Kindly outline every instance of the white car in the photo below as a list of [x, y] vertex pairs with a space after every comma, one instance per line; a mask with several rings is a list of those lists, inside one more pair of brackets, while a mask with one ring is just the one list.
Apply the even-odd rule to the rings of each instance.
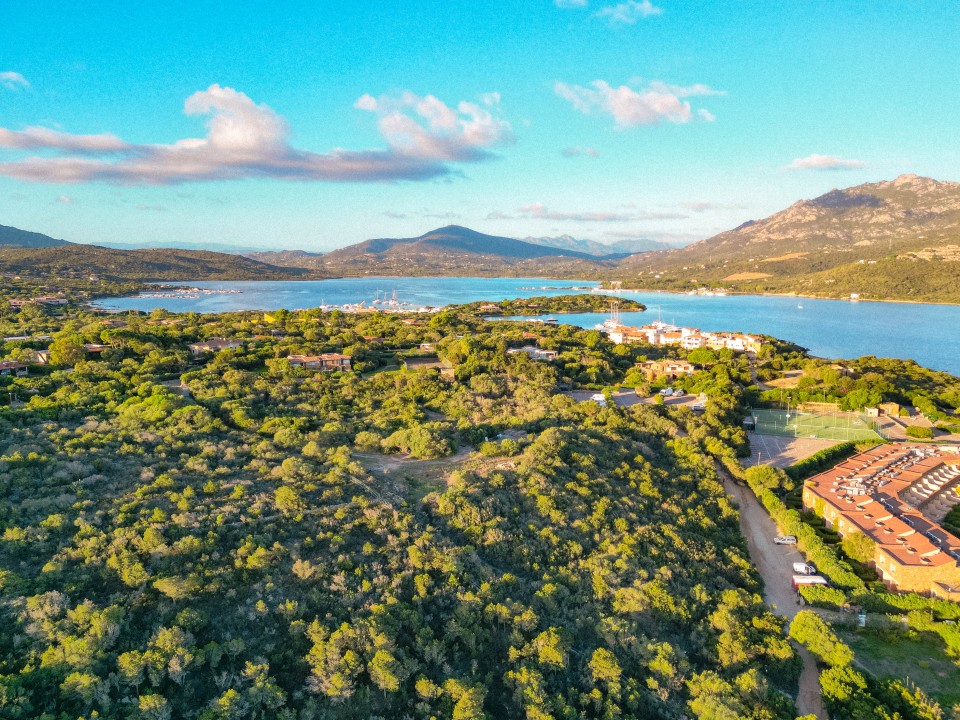
[[778, 536], [774, 538], [774, 543], [780, 545], [797, 545], [797, 537], [793, 535], [787, 535], [785, 536]]
[[682, 389], [675, 389], [673, 392], [673, 396], [676, 397], [682, 397], [686, 395], [685, 391]]
[[606, 398], [603, 393], [596, 393], [591, 396], [590, 400], [591, 400], [597, 403], [601, 406], [606, 406], [607, 403]]
[[665, 397], [670, 396], [673, 394], [673, 389], [668, 387], [661, 390], [659, 392], [660, 395]]

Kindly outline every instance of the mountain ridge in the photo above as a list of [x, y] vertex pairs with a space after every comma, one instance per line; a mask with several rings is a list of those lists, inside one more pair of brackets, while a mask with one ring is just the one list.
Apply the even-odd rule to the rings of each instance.
[[37, 232], [23, 230], [10, 226], [0, 225], [0, 249], [15, 248], [35, 248], [58, 247], [73, 244], [64, 240], [53, 238], [47, 235]]
[[[960, 253], [960, 183], [934, 180], [908, 173], [891, 180], [832, 190], [814, 198], [801, 200], [765, 218], [750, 220], [733, 229], [679, 249], [632, 256], [622, 263], [623, 280], [632, 286], [682, 288], [702, 283], [723, 285], [746, 292], [792, 292], [828, 296], [861, 295], [865, 297], [938, 300], [944, 291], [940, 275], [955, 274], [960, 267], [945, 265]], [[925, 272], [918, 272], [918, 262], [923, 263]]]

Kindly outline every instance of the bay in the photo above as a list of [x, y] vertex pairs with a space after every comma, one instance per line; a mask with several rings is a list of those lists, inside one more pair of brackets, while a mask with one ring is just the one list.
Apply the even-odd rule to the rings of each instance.
[[[779, 296], [738, 295], [706, 296], [653, 292], [622, 292], [617, 295], [643, 302], [649, 309], [644, 313], [622, 313], [623, 324], [642, 325], [660, 317], [664, 321], [711, 331], [735, 331], [766, 334], [799, 344], [818, 357], [851, 358], [866, 355], [912, 359], [928, 367], [960, 375], [960, 306], [881, 302], [828, 300]], [[203, 290], [228, 291], [223, 294], [205, 294], [189, 298], [151, 296], [107, 299], [95, 303], [104, 308], [149, 311], [159, 307], [175, 312], [219, 312], [307, 308], [365, 302], [369, 306], [377, 294], [391, 296], [395, 290], [399, 300], [412, 306], [439, 306], [487, 300], [583, 292], [582, 288], [598, 286], [596, 282], [523, 278], [387, 278], [375, 277], [308, 281], [183, 282]], [[590, 328], [605, 319], [604, 313], [558, 315], [559, 321]]]

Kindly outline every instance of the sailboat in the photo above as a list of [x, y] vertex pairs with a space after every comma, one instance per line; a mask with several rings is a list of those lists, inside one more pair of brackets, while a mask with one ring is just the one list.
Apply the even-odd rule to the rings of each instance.
[[621, 325], [621, 319], [619, 305], [619, 301], [613, 300], [610, 305], [610, 316], [603, 322], [595, 326], [595, 328], [604, 332], [609, 332], [615, 329]]

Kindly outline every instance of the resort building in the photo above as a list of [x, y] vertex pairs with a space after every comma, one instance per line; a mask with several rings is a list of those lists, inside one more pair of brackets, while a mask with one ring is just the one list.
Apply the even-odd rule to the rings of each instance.
[[704, 332], [698, 329], [674, 326], [659, 321], [638, 328], [629, 326], [617, 325], [607, 331], [609, 339], [616, 344], [643, 343], [664, 346], [679, 346], [689, 351], [700, 348], [721, 349], [728, 349], [740, 352], [756, 353], [762, 348], [763, 342], [759, 337], [738, 333], [722, 333]]
[[951, 508], [960, 502], [960, 447], [900, 444], [876, 446], [805, 482], [803, 490], [803, 507], [821, 517], [842, 536], [860, 532], [874, 543], [872, 565], [889, 589], [908, 591], [960, 600], [960, 540], [939, 525]]
[[287, 359], [291, 367], [323, 371], [327, 372], [334, 371], [351, 371], [351, 360], [349, 356], [337, 353], [325, 353], [315, 356], [301, 355], [297, 354], [288, 356]]

